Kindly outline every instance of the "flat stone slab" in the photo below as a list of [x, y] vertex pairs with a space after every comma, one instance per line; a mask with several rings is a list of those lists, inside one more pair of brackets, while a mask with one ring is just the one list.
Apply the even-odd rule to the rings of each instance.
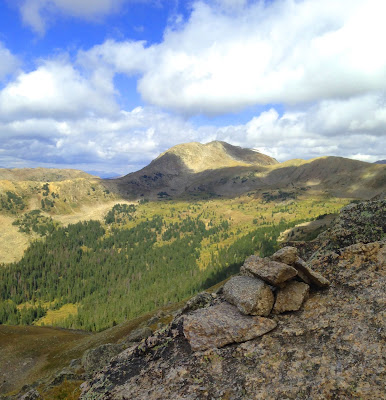
[[184, 335], [189, 342], [193, 351], [200, 351], [212, 348], [220, 348], [228, 344], [248, 341], [267, 333], [276, 327], [276, 322], [268, 318], [253, 316], [246, 316], [241, 314], [236, 307], [225, 302], [220, 304], [206, 308], [197, 310], [191, 314], [184, 317], [183, 329]]
[[283, 263], [289, 265], [293, 265], [296, 261], [298, 257], [298, 249], [294, 247], [290, 246], [287, 246], [282, 248], [276, 252], [271, 256], [271, 260]]
[[244, 264], [240, 270], [242, 275], [252, 276], [252, 275], [257, 277], [272, 285], [277, 286], [290, 279], [294, 278], [297, 274], [297, 270], [293, 267], [277, 261], [272, 261], [267, 258], [261, 258], [254, 255], [247, 258]]
[[234, 305], [244, 314], [251, 315], [268, 316], [272, 309], [274, 302], [274, 296], [270, 288], [262, 280], [247, 276], [235, 276], [225, 283], [223, 290], [223, 293], [225, 300]]
[[277, 314], [289, 311], [298, 311], [308, 296], [309, 292], [309, 285], [303, 282], [291, 281], [286, 286], [286, 287], [277, 291], [276, 301], [272, 312]]
[[305, 282], [322, 288], [330, 286], [330, 282], [318, 272], [314, 271], [307, 265], [305, 261], [298, 257], [296, 261], [293, 266], [298, 270], [298, 274], [301, 279]]

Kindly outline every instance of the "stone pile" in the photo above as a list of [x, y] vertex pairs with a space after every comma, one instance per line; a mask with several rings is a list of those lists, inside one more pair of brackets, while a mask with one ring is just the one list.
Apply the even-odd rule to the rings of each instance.
[[206, 302], [209, 306], [195, 310], [184, 317], [183, 328], [184, 335], [189, 342], [193, 351], [205, 350], [211, 348], [219, 348], [231, 343], [247, 341], [267, 333], [275, 328], [277, 324], [274, 319], [266, 318], [271, 314], [278, 314], [286, 312], [299, 310], [308, 297], [311, 285], [321, 289], [329, 285], [329, 281], [320, 274], [312, 270], [299, 256], [296, 248], [287, 246], [281, 249], [268, 258], [263, 258], [253, 255], [246, 259], [240, 270], [240, 275], [232, 277], [223, 287], [222, 295], [211, 302]]

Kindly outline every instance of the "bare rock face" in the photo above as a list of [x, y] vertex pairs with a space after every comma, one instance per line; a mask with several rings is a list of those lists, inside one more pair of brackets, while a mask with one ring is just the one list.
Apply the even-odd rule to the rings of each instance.
[[82, 363], [86, 372], [90, 374], [99, 369], [105, 366], [110, 360], [113, 357], [123, 350], [123, 346], [119, 344], [104, 344], [99, 347], [87, 350], [84, 354], [82, 358]]
[[298, 257], [298, 249], [294, 247], [291, 246], [287, 246], [282, 248], [273, 254], [270, 258], [274, 261], [280, 262], [289, 265], [293, 265], [296, 261]]
[[283, 289], [279, 289], [277, 293], [276, 300], [273, 310], [273, 313], [278, 314], [289, 311], [298, 311], [308, 296], [309, 292], [309, 285], [303, 282], [291, 281]]
[[328, 287], [330, 283], [326, 278], [317, 272], [313, 270], [307, 265], [305, 261], [298, 257], [295, 263], [294, 262], [294, 267], [298, 272], [299, 277], [305, 282], [309, 284], [313, 284], [318, 287], [325, 288], [323, 287]]
[[276, 327], [276, 322], [267, 318], [246, 316], [242, 315], [235, 307], [227, 303], [222, 303], [205, 309], [200, 309], [185, 317], [184, 320], [183, 331], [184, 335], [188, 340], [193, 351], [204, 350], [214, 348], [221, 348], [228, 344], [236, 342], [237, 343], [247, 341], [263, 335]]
[[244, 314], [264, 316], [268, 316], [273, 307], [274, 297], [271, 290], [262, 280], [246, 276], [234, 276], [224, 286], [223, 293], [224, 297], [229, 303], [234, 305]]
[[242, 275], [252, 275], [257, 277], [272, 285], [277, 286], [290, 279], [291, 279], [297, 275], [297, 270], [290, 266], [280, 262], [272, 261], [267, 258], [261, 258], [254, 255], [247, 258], [245, 262], [240, 271]]

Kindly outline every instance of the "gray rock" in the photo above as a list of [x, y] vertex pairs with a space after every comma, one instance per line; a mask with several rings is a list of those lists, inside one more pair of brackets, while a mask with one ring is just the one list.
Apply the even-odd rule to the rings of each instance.
[[118, 354], [123, 350], [123, 346], [120, 344], [105, 344], [96, 348], [87, 350], [84, 354], [82, 358], [82, 363], [87, 374], [89, 374], [101, 369], [108, 364], [111, 359]]
[[205, 350], [212, 348], [220, 348], [228, 344], [237, 342], [244, 342], [263, 335], [267, 333], [276, 327], [276, 322], [267, 318], [246, 316], [241, 314], [235, 307], [227, 303], [222, 303], [211, 307], [200, 309], [185, 317], [184, 316], [183, 331], [184, 335], [189, 342], [193, 351]]
[[271, 256], [271, 260], [283, 263], [288, 265], [292, 265], [296, 262], [298, 255], [298, 249], [294, 247], [291, 246], [287, 246], [282, 248], [276, 252]]
[[272, 285], [277, 286], [290, 279], [291, 279], [297, 275], [297, 270], [290, 266], [280, 262], [272, 261], [267, 258], [261, 258], [254, 255], [247, 258], [245, 262], [240, 271], [242, 275], [252, 275], [257, 277], [263, 280]]
[[136, 329], [130, 333], [127, 337], [124, 342], [139, 342], [144, 339], [152, 335], [152, 330], [148, 327], [142, 327], [144, 328], [140, 328]]
[[36, 389], [32, 389], [17, 399], [22, 400], [38, 400], [42, 399], [41, 395], [39, 393]]
[[291, 281], [286, 286], [286, 287], [277, 291], [276, 301], [272, 312], [277, 314], [289, 311], [295, 311], [299, 310], [305, 300], [308, 296], [309, 292], [309, 285], [303, 282]]
[[234, 305], [244, 314], [264, 316], [268, 316], [273, 306], [274, 298], [272, 291], [262, 280], [246, 276], [234, 276], [224, 285], [223, 294], [226, 301]]
[[212, 305], [214, 299], [213, 298], [211, 294], [207, 292], [201, 292], [192, 298], [186, 303], [181, 312], [183, 314], [202, 308]]
[[313, 271], [306, 263], [305, 261], [298, 257], [296, 261], [293, 266], [295, 267], [298, 272], [299, 277], [305, 282], [309, 284], [312, 284], [321, 288], [328, 287], [330, 283], [327, 279], [317, 272]]
[[69, 368], [70, 368], [74, 370], [76, 370], [80, 368], [81, 368], [82, 365], [81, 360], [82, 359], [73, 359], [70, 361]]

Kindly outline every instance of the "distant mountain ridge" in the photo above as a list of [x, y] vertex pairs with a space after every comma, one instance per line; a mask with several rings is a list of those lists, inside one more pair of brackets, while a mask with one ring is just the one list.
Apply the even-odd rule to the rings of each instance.
[[347, 197], [370, 198], [385, 190], [386, 182], [386, 170], [383, 165], [373, 164], [340, 157], [322, 157], [310, 160], [301, 160], [297, 159], [279, 163], [273, 158], [253, 150], [231, 145], [225, 142], [215, 141], [205, 144], [194, 142], [175, 146], [161, 154], [147, 166], [140, 170], [105, 183], [109, 188], [125, 197], [153, 199], [159, 197], [168, 198], [182, 196], [198, 196], [202, 195], [219, 196], [235, 196], [252, 191], [277, 190], [303, 190], [309, 188], [321, 191], [327, 191], [334, 195]]
[[20, 181], [39, 181], [56, 182], [70, 179], [83, 178], [97, 178], [97, 177], [80, 170], [72, 169], [43, 168], [14, 168], [10, 169], [4, 168], [0, 168], [0, 180], [7, 180], [15, 182]]
[[379, 160], [374, 163], [376, 164], [386, 164], [386, 159], [384, 160]]

